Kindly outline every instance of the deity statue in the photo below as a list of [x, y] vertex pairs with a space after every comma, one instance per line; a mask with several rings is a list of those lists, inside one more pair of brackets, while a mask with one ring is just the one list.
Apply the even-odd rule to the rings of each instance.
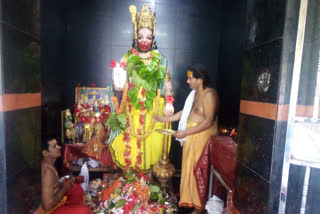
[[84, 131], [82, 141], [85, 143], [89, 141], [91, 139], [93, 132], [93, 127], [94, 125], [90, 123], [84, 123], [83, 128], [83, 130], [84, 128], [83, 133]]
[[82, 129], [81, 129], [80, 125], [74, 125], [74, 123], [72, 121], [72, 116], [70, 110], [71, 109], [66, 109], [65, 115], [65, 119], [64, 124], [66, 138], [69, 140], [72, 140], [72, 143], [75, 143], [78, 138], [79, 140], [79, 137], [81, 134]]
[[99, 103], [97, 99], [95, 99], [93, 105], [93, 116], [98, 118], [100, 115], [99, 107], [100, 107]]
[[174, 110], [173, 105], [171, 76], [169, 71], [167, 59], [157, 51], [155, 39], [155, 15], [147, 4], [144, 4], [139, 13], [134, 5], [130, 5], [131, 18], [134, 25], [134, 41], [131, 49], [117, 64], [114, 60], [110, 63], [113, 70], [113, 88], [118, 91], [122, 90], [122, 98], [119, 105], [120, 96], [113, 96], [111, 100], [113, 104], [114, 111], [108, 122], [112, 130], [116, 124], [121, 128], [121, 132], [109, 145], [110, 150], [114, 161], [119, 167], [125, 170], [148, 170], [153, 165], [157, 163], [161, 156], [163, 147], [164, 136], [154, 131], [156, 129], [161, 129], [165, 127], [164, 123], [153, 122], [153, 115], [158, 114], [167, 116], [172, 115]]
[[104, 143], [106, 135], [103, 125], [100, 123], [96, 123], [94, 126], [94, 136], [89, 140], [88, 141], [86, 145], [83, 149], [82, 151], [92, 157], [96, 159], [100, 159], [104, 151], [105, 146], [106, 147]]

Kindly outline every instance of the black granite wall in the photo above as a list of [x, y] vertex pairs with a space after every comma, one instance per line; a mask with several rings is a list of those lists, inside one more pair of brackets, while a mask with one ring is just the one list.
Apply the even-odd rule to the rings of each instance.
[[[1, 186], [0, 207], [1, 213], [30, 213], [33, 208], [39, 205], [40, 187], [40, 147], [41, 125], [41, 106], [14, 110], [9, 109], [1, 113], [0, 136], [1, 136], [0, 145], [0, 172], [1, 176], [0, 181], [0, 185], [3, 185], [2, 176], [6, 176], [6, 188]], [[2, 58], [1, 73], [2, 77], [1, 94], [6, 95], [24, 95], [30, 93], [40, 93], [40, 1], [36, 0], [31, 1], [1, 0], [2, 11], [1, 16], [2, 39], [1, 53]], [[7, 197], [7, 204], [1, 202]], [[3, 106], [9, 104], [4, 100]]]
[[[1, 109], [0, 112], [0, 210], [7, 210], [7, 195], [6, 188], [7, 190], [6, 183], [6, 160], [5, 141], [5, 137], [4, 132], [5, 134], [4, 123], [4, 114]], [[3, 69], [1, 65], [0, 68], [0, 102], [2, 106], [3, 84]], [[0, 51], [2, 54], [2, 27], [0, 24]], [[2, 12], [1, 3], [0, 6], [0, 16], [2, 19]], [[2, 64], [2, 56], [0, 59], [0, 64]]]
[[60, 115], [61, 110], [66, 109], [67, 107], [65, 96], [67, 92], [68, 78], [68, 73], [65, 67], [66, 57], [66, 16], [65, 11], [66, 5], [65, 1], [58, 1], [45, 1], [41, 2], [41, 99], [43, 108], [42, 109], [42, 130], [44, 134], [51, 136], [56, 136], [59, 140], [61, 126]]
[[[241, 101], [252, 101], [261, 103], [278, 104], [279, 90], [282, 50], [284, 41], [283, 36], [286, 12], [286, 1], [282, 0], [262, 1], [264, 0], [254, 1], [248, 0], [247, 5], [246, 36], [246, 46], [245, 55], [243, 61], [243, 71], [241, 87]], [[274, 140], [276, 136], [276, 120], [248, 114], [240, 113], [239, 124], [239, 131], [237, 167], [235, 195], [235, 203], [237, 208], [243, 213], [277, 213], [268, 208], [269, 196], [273, 190], [270, 186], [273, 184], [273, 167], [275, 158], [274, 153]], [[267, 71], [270, 75], [269, 87], [265, 90], [258, 89], [258, 76]], [[281, 157], [278, 163], [282, 163]], [[277, 198], [276, 193], [273, 197]]]
[[[266, 115], [273, 109], [260, 109], [260, 115], [246, 113], [241, 110], [239, 121], [240, 133], [238, 143], [238, 155], [235, 197], [236, 207], [243, 213], [278, 213], [284, 149], [286, 141], [287, 119], [287, 112], [282, 110], [287, 108], [289, 103], [291, 83], [293, 68], [300, 3], [298, 0], [288, 1], [284, 0], [280, 1], [254, 1], [248, 0], [247, 5], [247, 16], [246, 51], [243, 63], [244, 69], [242, 77], [241, 90], [241, 102], [253, 101], [264, 106], [276, 106], [275, 117], [260, 116]], [[314, 77], [318, 61], [314, 59], [320, 55], [314, 53], [319, 50], [318, 29], [315, 25], [317, 18], [309, 13], [318, 14], [320, 4], [310, 0], [308, 10], [308, 17], [304, 47], [298, 103], [301, 108], [312, 104], [315, 82]], [[286, 213], [300, 213], [302, 187], [305, 168], [291, 165], [290, 170], [288, 191], [286, 207]], [[318, 179], [319, 173], [317, 169], [312, 169], [311, 174], [306, 213], [317, 213], [315, 206], [319, 199], [315, 194], [319, 192], [319, 185], [314, 181]], [[270, 73], [270, 82], [267, 90], [259, 89], [258, 78], [264, 72]]]
[[240, 90], [242, 70], [243, 70], [242, 64], [242, 60], [244, 52], [245, 42], [246, 6], [246, 1], [223, 0], [221, 8], [221, 31], [218, 62], [218, 73], [217, 82], [220, 100], [219, 117], [219, 127], [229, 129], [234, 128], [238, 128], [238, 124], [240, 105]]

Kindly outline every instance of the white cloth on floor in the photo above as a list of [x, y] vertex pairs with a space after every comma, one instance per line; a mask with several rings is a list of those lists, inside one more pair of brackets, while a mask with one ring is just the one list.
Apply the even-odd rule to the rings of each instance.
[[87, 164], [87, 162], [85, 162], [82, 166], [80, 171], [79, 176], [83, 176], [84, 177], [84, 181], [81, 185], [81, 187], [82, 187], [84, 191], [86, 191], [89, 184], [89, 172]]
[[223, 212], [224, 206], [224, 202], [218, 197], [214, 195], [207, 201], [207, 202], [205, 206], [205, 208], [208, 212], [208, 214], [221, 214]]

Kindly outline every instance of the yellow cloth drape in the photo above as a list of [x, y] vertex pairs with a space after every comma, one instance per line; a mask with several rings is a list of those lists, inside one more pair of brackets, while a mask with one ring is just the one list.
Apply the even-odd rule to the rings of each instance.
[[[187, 136], [187, 138], [183, 145], [182, 166], [181, 174], [180, 193], [180, 197], [179, 206], [194, 207], [200, 209], [202, 208], [198, 192], [195, 178], [194, 173], [194, 169], [202, 153], [204, 148], [208, 142], [210, 136], [217, 134], [217, 127], [216, 122], [214, 125], [207, 129], [199, 133], [193, 135]], [[198, 124], [187, 120], [187, 129], [195, 126]]]
[[[158, 133], [154, 131], [156, 129], [163, 129], [165, 124], [156, 122], [154, 128], [151, 134], [141, 142], [141, 151], [143, 151], [141, 167], [139, 168], [142, 170], [148, 170], [153, 165], [157, 163], [161, 156], [163, 148], [164, 135]], [[109, 146], [113, 160], [120, 168], [125, 169], [126, 165], [124, 155], [126, 148], [123, 140], [124, 136], [123, 132], [117, 136], [113, 142]], [[130, 134], [131, 154], [131, 167], [134, 168], [136, 162], [136, 158], [138, 154], [137, 149], [137, 139]], [[154, 102], [153, 109], [145, 113], [145, 125], [144, 123], [145, 133], [149, 128], [152, 121], [152, 117], [156, 107], [156, 99]], [[135, 134], [136, 133], [139, 126], [140, 110], [135, 110], [133, 107], [132, 112]], [[163, 115], [163, 111], [165, 104], [165, 99], [160, 97], [159, 103], [159, 107], [158, 112], [155, 112], [155, 114]], [[169, 147], [170, 149], [170, 142]]]

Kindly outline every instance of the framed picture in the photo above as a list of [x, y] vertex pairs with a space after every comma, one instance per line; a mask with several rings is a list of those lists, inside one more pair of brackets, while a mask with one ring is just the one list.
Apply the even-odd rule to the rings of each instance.
[[108, 88], [87, 87], [86, 87], [76, 87], [75, 90], [75, 103], [80, 103], [85, 105], [88, 104], [93, 107], [93, 103], [97, 100], [99, 104], [105, 105], [103, 104], [109, 104]]

